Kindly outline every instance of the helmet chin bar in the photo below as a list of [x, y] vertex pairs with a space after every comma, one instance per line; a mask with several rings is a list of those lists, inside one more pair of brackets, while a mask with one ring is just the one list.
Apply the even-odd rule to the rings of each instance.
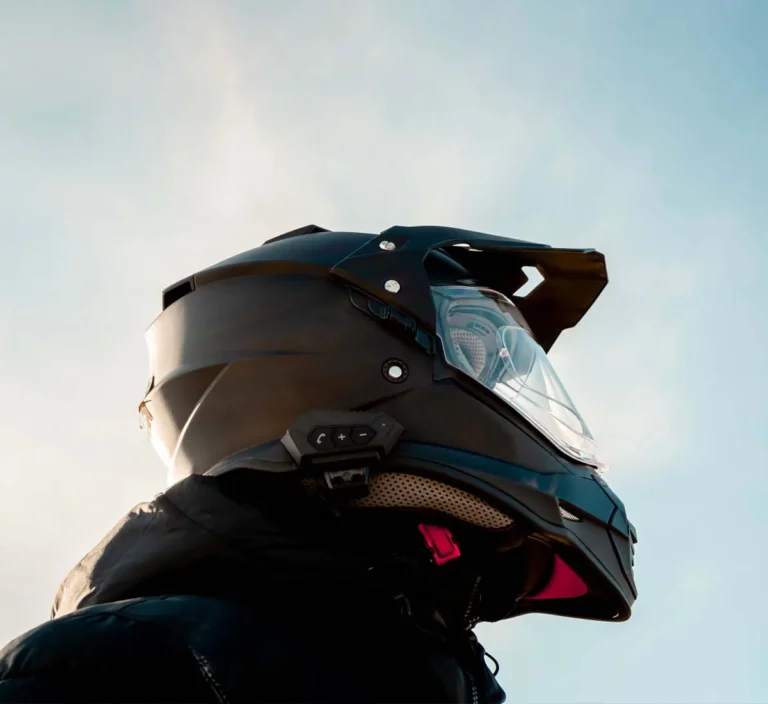
[[292, 457], [300, 471], [315, 480], [321, 492], [330, 499], [343, 501], [366, 497], [369, 493], [370, 471], [381, 463], [394, 447], [405, 429], [395, 421], [383, 413], [324, 410], [314, 410], [300, 416], [281, 439], [282, 444]]
[[[604, 621], [619, 613], [599, 583], [589, 578], [590, 573], [574, 551], [561, 550], [561, 546], [541, 535], [516, 514], [508, 513], [505, 525], [485, 526], [477, 521], [478, 509], [459, 517], [455, 510], [444, 511], [428, 503], [418, 510], [413, 504], [401, 513], [394, 507], [391, 515], [406, 518], [420, 534], [424, 559], [449, 580], [472, 574], [476, 580], [482, 578], [482, 607], [473, 605], [474, 593], [467, 610], [469, 625], [481, 620], [495, 621], [533, 612], [579, 614], [581, 609], [590, 610]], [[365, 507], [360, 499], [375, 498], [382, 487], [376, 483], [389, 471], [397, 473], [398, 465], [381, 468], [405, 431], [402, 425], [384, 413], [328, 410], [313, 410], [299, 417], [281, 439], [282, 451], [291, 456], [292, 469], [271, 470], [287, 478], [298, 479], [310, 493], [326, 501], [334, 512]], [[421, 476], [419, 469], [414, 467], [413, 474]], [[434, 519], [438, 514], [448, 520]]]

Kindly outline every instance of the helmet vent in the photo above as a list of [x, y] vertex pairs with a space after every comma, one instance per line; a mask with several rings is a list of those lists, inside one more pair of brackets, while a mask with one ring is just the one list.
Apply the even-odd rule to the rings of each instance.
[[510, 526], [514, 522], [511, 518], [476, 496], [452, 486], [427, 477], [393, 472], [384, 472], [371, 475], [369, 496], [353, 501], [354, 506], [364, 508], [393, 508], [437, 511], [464, 522], [488, 529], [502, 529]]
[[563, 506], [559, 506], [560, 514], [561, 512], [562, 517], [568, 520], [576, 522], [580, 522], [581, 520], [580, 518], [562, 507]]
[[303, 235], [327, 232], [331, 230], [312, 224], [304, 226], [267, 240], [263, 244], [265, 245]]
[[163, 292], [162, 309], [164, 310], [174, 303], [193, 291], [194, 287], [193, 276], [170, 287]]
[[471, 245], [467, 243], [457, 243], [450, 246], [452, 247], [462, 249], [466, 251], [475, 252], [482, 252], [483, 250], [476, 248]]
[[537, 267], [533, 266], [522, 266], [521, 268], [527, 279], [523, 285], [514, 292], [513, 296], [519, 298], [525, 298], [531, 293], [544, 281], [544, 277]]

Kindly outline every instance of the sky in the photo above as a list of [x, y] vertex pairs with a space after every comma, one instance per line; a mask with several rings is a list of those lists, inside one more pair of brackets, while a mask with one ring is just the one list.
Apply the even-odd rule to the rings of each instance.
[[47, 618], [55, 590], [67, 572], [129, 508], [163, 490], [166, 473], [138, 426], [137, 406], [148, 380], [143, 333], [159, 312], [161, 289], [191, 273], [303, 224], [376, 233], [392, 225], [442, 224], [564, 246], [596, 248], [606, 255], [611, 283], [580, 326], [563, 334], [550, 357], [613, 467], [607, 479], [624, 501], [639, 534], [636, 571], [640, 595], [630, 622], [612, 625], [537, 615], [479, 627], [480, 638], [501, 664], [500, 680], [512, 702], [768, 703], [768, 610], [763, 606], [768, 532], [766, 453], [768, 254], [768, 2], [739, 0], [611, 1], [295, 0], [276, 2], [0, 0], [0, 641], [5, 642]]

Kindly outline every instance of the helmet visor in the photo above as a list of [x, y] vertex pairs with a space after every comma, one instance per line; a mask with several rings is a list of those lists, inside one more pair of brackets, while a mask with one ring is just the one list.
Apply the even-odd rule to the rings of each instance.
[[598, 457], [596, 444], [589, 430], [562, 384], [544, 351], [531, 334], [519, 309], [505, 296], [490, 289], [454, 285], [431, 287], [436, 307], [438, 334], [441, 340], [447, 363], [468, 375], [500, 397], [533, 425], [563, 452], [581, 462], [605, 469]]

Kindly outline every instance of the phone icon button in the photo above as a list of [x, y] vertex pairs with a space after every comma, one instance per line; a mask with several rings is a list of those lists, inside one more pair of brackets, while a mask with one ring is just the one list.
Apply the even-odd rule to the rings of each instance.
[[332, 429], [328, 428], [317, 428], [309, 435], [308, 439], [311, 445], [317, 449], [321, 450], [330, 449], [334, 447], [332, 440]]

